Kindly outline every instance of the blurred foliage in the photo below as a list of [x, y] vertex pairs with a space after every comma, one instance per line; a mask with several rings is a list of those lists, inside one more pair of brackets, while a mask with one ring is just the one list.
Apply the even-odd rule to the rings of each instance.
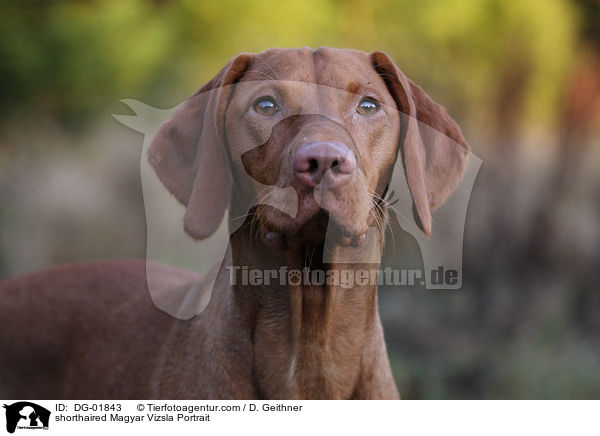
[[[119, 98], [150, 99], [149, 103], [164, 106], [174, 105], [210, 77], [233, 55], [241, 51], [258, 52], [273, 46], [287, 47], [324, 45], [387, 51], [406, 73], [444, 102], [461, 117], [483, 122], [482, 117], [493, 116], [484, 103], [498, 97], [498, 80], [514, 70], [526, 69], [529, 83], [525, 107], [505, 110], [524, 110], [525, 114], [545, 122], [552, 120], [568, 65], [572, 64], [578, 19], [574, 6], [562, 0], [530, 0], [523, 2], [506, 2], [498, 0], [427, 0], [421, 1], [293, 0], [288, 2], [227, 0], [216, 2], [185, 0], [181, 2], [130, 0], [51, 1], [4, 3], [0, 21], [4, 36], [0, 41], [1, 113], [3, 117], [34, 108], [74, 120], [103, 112]], [[172, 100], [173, 92], [180, 100]]]
[[107, 101], [125, 93], [138, 93], [155, 85], [160, 61], [171, 44], [172, 35], [169, 24], [155, 13], [155, 7], [148, 2], [127, 0], [122, 2], [101, 1], [85, 2], [12, 2], [4, 7], [0, 22], [4, 35], [0, 43], [0, 73], [2, 77], [2, 95], [5, 100], [2, 104], [3, 115], [11, 114], [16, 109], [36, 107], [61, 116], [82, 113], [96, 115], [98, 110], [106, 109]]

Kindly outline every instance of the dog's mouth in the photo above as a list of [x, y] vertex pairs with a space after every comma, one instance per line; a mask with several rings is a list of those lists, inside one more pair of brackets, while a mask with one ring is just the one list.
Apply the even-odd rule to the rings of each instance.
[[253, 216], [256, 228], [254, 236], [267, 246], [279, 249], [286, 249], [306, 245], [323, 245], [326, 240], [341, 246], [360, 247], [364, 244], [367, 232], [377, 219], [377, 210], [373, 207], [369, 212], [367, 218], [364, 223], [356, 222], [348, 223], [338, 217], [336, 211], [329, 211], [322, 207], [313, 199], [307, 200], [303, 198], [299, 201], [297, 217], [293, 218], [275, 207], [263, 204], [256, 207]]

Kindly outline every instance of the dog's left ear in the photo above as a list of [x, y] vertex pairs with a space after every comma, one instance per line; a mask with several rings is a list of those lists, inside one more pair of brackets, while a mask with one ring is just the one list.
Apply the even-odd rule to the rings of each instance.
[[433, 101], [425, 92], [406, 77], [384, 52], [372, 52], [371, 57], [372, 65], [384, 80], [400, 111], [402, 123], [401, 128], [400, 148], [409, 188], [413, 199], [416, 222], [427, 236], [431, 235], [432, 222], [431, 211], [445, 201], [457, 186], [465, 169], [468, 156], [469, 146], [463, 136], [460, 128], [443, 107]]
[[232, 180], [224, 136], [224, 116], [232, 90], [232, 85], [236, 83], [248, 68], [253, 58], [252, 54], [240, 54], [229, 62], [218, 74], [178, 107], [172, 117], [161, 126], [148, 151], [148, 159], [160, 179], [170, 192], [187, 208], [184, 218], [184, 230], [195, 239], [203, 239], [213, 234], [221, 222], [228, 204]]

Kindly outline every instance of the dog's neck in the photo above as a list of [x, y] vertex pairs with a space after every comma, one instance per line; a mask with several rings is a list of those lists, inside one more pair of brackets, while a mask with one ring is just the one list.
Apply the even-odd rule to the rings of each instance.
[[[361, 382], [365, 375], [365, 353], [373, 348], [374, 342], [383, 343], [377, 308], [376, 284], [372, 282], [359, 286], [351, 284], [357, 270], [376, 271], [378, 264], [343, 263], [342, 247], [328, 247], [328, 263], [323, 263], [323, 246], [273, 249], [252, 237], [251, 226], [245, 226], [231, 236], [232, 260], [234, 266], [239, 267], [233, 287], [236, 300], [243, 301], [245, 306], [240, 311], [250, 325], [254, 359], [254, 373], [258, 394], [264, 398], [351, 398], [360, 396]], [[373, 362], [383, 361], [388, 365], [386, 356], [366, 356]], [[296, 275], [292, 270], [301, 271], [301, 278]], [[322, 284], [323, 274], [328, 279]], [[270, 274], [268, 284], [266, 277]]]

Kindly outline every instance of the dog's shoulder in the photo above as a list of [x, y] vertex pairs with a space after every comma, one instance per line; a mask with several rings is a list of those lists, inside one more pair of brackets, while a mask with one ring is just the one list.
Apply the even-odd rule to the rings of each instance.
[[203, 278], [200, 274], [158, 263], [139, 260], [111, 260], [68, 264], [37, 271], [6, 280], [0, 281], [0, 303], [6, 312], [19, 317], [39, 320], [64, 313], [64, 317], [79, 316], [85, 313], [90, 316], [95, 316], [100, 313], [107, 315], [112, 312], [130, 312], [128, 316], [140, 316], [144, 313], [151, 314], [157, 310], [148, 286], [148, 277], [154, 278], [152, 284], [156, 290], [158, 286], [164, 294], [168, 289], [174, 290], [183, 288], [186, 284], [198, 282]]

